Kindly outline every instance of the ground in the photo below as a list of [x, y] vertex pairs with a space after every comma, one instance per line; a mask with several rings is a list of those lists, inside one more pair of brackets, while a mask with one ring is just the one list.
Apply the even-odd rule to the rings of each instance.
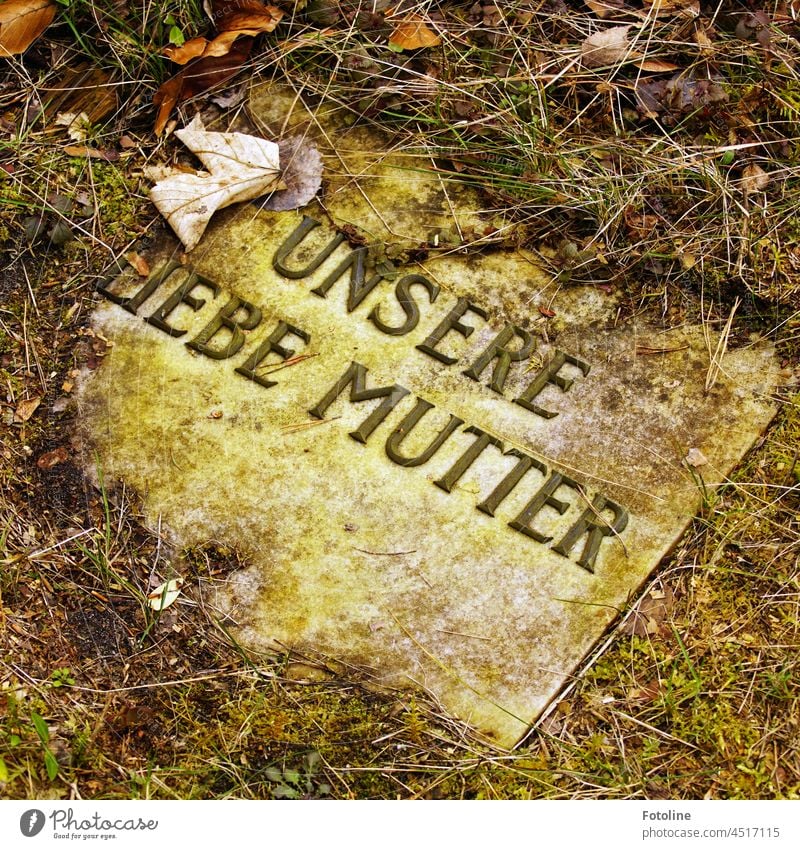
[[[216, 87], [179, 102], [157, 136], [152, 93], [176, 68], [158, 54], [164, 46], [210, 31], [207, 18], [192, 0], [151, 4], [64, 2], [54, 23], [23, 55], [0, 59], [0, 230], [5, 260], [0, 286], [0, 368], [3, 380], [0, 479], [0, 795], [7, 798], [799, 798], [800, 789], [800, 398], [798, 394], [800, 319], [800, 82], [796, 2], [603, 2], [399, 3], [387, 19], [387, 3], [281, 3], [284, 17]], [[237, 552], [213, 547], [174, 553], [141, 520], [135, 496], [112, 481], [88, 484], [71, 450], [73, 369], [101, 362], [105, 342], [87, 331], [98, 279], [111, 263], [165, 228], [147, 199], [142, 167], [183, 157], [169, 129], [198, 111], [228, 127], [246, 119], [246, 86], [272, 77], [289, 82], [312, 103], [331, 98], [404, 143], [429, 151], [437, 165], [482, 188], [488, 208], [514, 222], [507, 232], [472, 234], [463, 251], [506, 250], [519, 243], [537, 251], [561, 284], [612, 286], [623, 294], [626, 314], [656, 309], [664, 325], [704, 321], [721, 327], [733, 311], [731, 346], [761, 335], [775, 342], [783, 371], [778, 417], [723, 489], [708, 495], [694, 524], [557, 702], [514, 753], [492, 751], [420, 695], [371, 691], [325, 657], [251, 656], [208, 618], [200, 599], [155, 614], [143, 600], [150, 575], [167, 573], [171, 556], [197, 574], [223, 576], [238, 567]], [[439, 43], [417, 48], [389, 45], [399, 21], [442, 34]], [[592, 33], [630, 25], [608, 41], [599, 62], [589, 57]], [[88, 120], [67, 127], [63, 116], [86, 112]]]

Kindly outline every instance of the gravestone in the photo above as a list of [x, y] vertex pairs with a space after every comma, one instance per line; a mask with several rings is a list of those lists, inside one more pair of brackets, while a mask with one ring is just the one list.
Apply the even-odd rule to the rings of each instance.
[[[384, 140], [321, 109], [311, 116], [290, 93], [274, 87], [254, 91], [250, 109], [265, 133], [284, 131], [313, 137], [324, 157], [326, 181], [322, 199], [297, 212], [264, 212], [249, 204], [224, 213], [188, 257], [167, 242], [148, 251], [149, 278], [128, 269], [104, 283], [92, 330], [111, 342], [101, 367], [84, 373], [79, 390], [80, 433], [90, 465], [97, 459], [107, 481], [120, 479], [139, 493], [149, 520], [180, 546], [219, 541], [239, 550], [248, 566], [214, 589], [213, 606], [246, 646], [320, 651], [384, 685], [423, 688], [444, 707], [500, 746], [512, 746], [558, 692], [643, 581], [681, 536], [705, 493], [722, 481], [772, 419], [776, 366], [771, 346], [756, 342], [718, 356], [718, 337], [694, 326], [667, 330], [632, 320], [620, 324], [616, 297], [596, 286], [559, 287], [532, 254], [519, 250], [481, 250], [481, 236], [506, 226], [497, 216], [482, 212], [472, 189], [444, 179], [427, 159], [385, 147]], [[456, 236], [478, 245], [468, 250], [421, 251], [420, 246]]]

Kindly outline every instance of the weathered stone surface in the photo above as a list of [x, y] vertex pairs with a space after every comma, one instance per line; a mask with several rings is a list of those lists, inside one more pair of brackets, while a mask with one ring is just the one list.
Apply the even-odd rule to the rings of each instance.
[[[443, 182], [419, 160], [371, 155], [376, 138], [324, 122], [317, 134], [331, 177], [323, 204], [303, 211], [316, 219], [349, 226], [368, 241], [368, 265], [387, 273], [361, 301], [349, 291], [351, 266], [328, 288], [324, 281], [339, 263], [358, 256], [343, 242], [313, 274], [292, 278], [274, 268], [276, 253], [303, 221], [303, 213], [260, 213], [248, 206], [219, 220], [187, 261], [221, 290], [198, 286], [188, 294], [207, 301], [195, 311], [183, 302], [169, 312], [160, 306], [189, 276], [179, 267], [140, 304], [103, 303], [94, 314], [93, 328], [113, 343], [101, 368], [84, 376], [80, 390], [81, 426], [87, 457], [98, 455], [107, 480], [121, 478], [141, 493], [148, 515], [183, 545], [217, 539], [240, 549], [250, 566], [218, 589], [214, 604], [236, 623], [246, 645], [312, 648], [359, 667], [384, 684], [424, 687], [448, 709], [501, 745], [512, 745], [556, 693], [628, 599], [681, 534], [699, 506], [702, 488], [720, 483], [773, 416], [774, 357], [769, 346], [757, 344], [726, 353], [716, 384], [706, 392], [710, 350], [700, 327], [664, 331], [642, 324], [616, 325], [614, 297], [588, 286], [560, 292], [529, 256], [519, 252], [448, 254], [397, 266], [394, 278], [382, 261], [442, 230], [480, 232], [488, 226], [468, 189]], [[530, 333], [530, 357], [510, 364], [504, 381], [493, 358], [482, 368], [475, 363], [508, 322]], [[286, 258], [284, 271], [302, 268], [336, 235], [328, 222], [313, 229]], [[346, 375], [371, 388], [396, 386], [397, 405], [370, 428], [387, 397], [350, 401], [350, 384], [334, 399], [337, 381]], [[370, 316], [396, 328], [408, 320], [395, 295], [400, 279], [423, 274], [408, 291], [420, 308], [418, 325], [399, 336], [380, 331]], [[235, 354], [228, 347], [239, 331], [215, 330], [214, 318], [233, 295], [260, 309], [229, 306], [228, 320], [247, 326]], [[462, 297], [472, 306], [457, 320], [476, 329], [467, 338], [456, 329], [429, 339]], [[274, 94], [255, 96], [253, 109], [267, 121], [285, 120], [286, 102]], [[425, 463], [404, 466], [400, 456], [417, 457], [449, 422], [453, 430]], [[145, 281], [131, 272], [107, 287], [117, 298], [140, 291]], [[487, 445], [456, 481], [453, 466], [481, 437]], [[523, 346], [523, 334], [511, 328], [505, 344], [511, 353]], [[272, 333], [281, 352], [253, 354]], [[708, 461], [696, 469], [684, 460], [693, 448]], [[450, 364], [416, 347], [427, 341], [432, 351], [453, 358]], [[339, 152], [325, 146], [325, 134], [335, 135]], [[287, 335], [281, 321], [305, 333]], [[427, 409], [416, 425], [406, 416]], [[572, 358], [546, 370], [562, 353]], [[141, 320], [154, 314], [162, 327]]]

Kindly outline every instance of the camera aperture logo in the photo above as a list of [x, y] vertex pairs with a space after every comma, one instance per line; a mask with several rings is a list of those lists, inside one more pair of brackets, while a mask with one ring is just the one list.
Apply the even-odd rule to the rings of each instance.
[[23, 835], [29, 837], [33, 837], [39, 834], [44, 827], [46, 818], [43, 812], [37, 809], [31, 809], [24, 812], [20, 818], [20, 830]]
[[41, 810], [33, 809], [24, 812], [20, 818], [20, 830], [24, 836], [33, 837], [42, 832], [47, 820], [51, 820], [52, 837], [56, 839], [73, 840], [114, 840], [119, 832], [152, 831], [156, 830], [159, 824], [158, 820], [145, 820], [140, 817], [116, 818], [105, 817], [96, 812], [89, 816], [76, 816], [72, 808], [55, 810], [46, 816]]

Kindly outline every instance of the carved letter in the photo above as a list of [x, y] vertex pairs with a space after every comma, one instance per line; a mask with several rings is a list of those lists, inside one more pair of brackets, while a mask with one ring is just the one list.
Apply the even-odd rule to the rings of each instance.
[[[577, 561], [578, 565], [593, 574], [595, 562], [603, 537], [620, 534], [628, 524], [629, 514], [622, 506], [597, 493], [594, 498], [591, 506], [587, 508], [558, 544], [552, 547], [555, 552], [567, 557], [577, 541], [586, 533], [588, 536], [581, 555]], [[613, 522], [609, 522], [603, 519], [602, 510], [611, 510], [614, 514]]]
[[380, 318], [380, 303], [374, 307], [367, 317], [380, 331], [388, 335], [402, 336], [416, 328], [420, 318], [420, 312], [417, 304], [410, 292], [411, 287], [415, 285], [421, 285], [428, 291], [430, 303], [435, 303], [441, 288], [423, 275], [413, 274], [402, 277], [396, 285], [395, 292], [396, 297], [406, 316], [406, 320], [402, 325], [395, 327], [385, 324]]
[[516, 486], [533, 465], [547, 477], [547, 467], [539, 461], [523, 453], [517, 449], [512, 448], [504, 454], [520, 458], [517, 463], [484, 501], [476, 505], [479, 510], [493, 517], [497, 508]]
[[273, 266], [276, 271], [283, 276], [290, 279], [300, 279], [314, 272], [333, 252], [345, 239], [344, 235], [338, 233], [319, 254], [302, 269], [291, 269], [286, 266], [285, 262], [289, 255], [300, 242], [314, 229], [321, 223], [305, 215], [302, 221], [278, 249], [273, 259]]
[[404, 439], [414, 428], [420, 420], [434, 405], [423, 399], [418, 398], [415, 406], [400, 423], [387, 440], [385, 450], [390, 459], [397, 464], [404, 467], [412, 467], [423, 465], [432, 457], [459, 426], [463, 424], [463, 420], [451, 414], [447, 424], [423, 452], [415, 457], [406, 457], [401, 455], [398, 450]]
[[488, 434], [479, 428], [471, 425], [464, 431], [478, 437], [473, 443], [447, 472], [439, 479], [434, 481], [435, 485], [443, 489], [447, 492], [451, 492], [456, 483], [477, 459], [486, 447], [491, 444], [503, 452], [503, 446], [500, 440]]
[[488, 314], [482, 309], [473, 305], [465, 298], [459, 298], [456, 304], [451, 311], [433, 332], [420, 344], [415, 347], [434, 358], [448, 365], [455, 363], [457, 358], [451, 357], [435, 350], [435, 346], [440, 342], [449, 331], [454, 330], [467, 339], [476, 328], [457, 321], [469, 310], [486, 319]]
[[106, 286], [113, 281], [108, 278], [103, 281], [103, 285], [98, 286], [98, 292], [114, 303], [118, 304], [131, 313], [135, 315], [138, 309], [167, 279], [173, 272], [181, 268], [181, 263], [175, 260], [170, 260], [160, 266], [149, 275], [145, 284], [136, 294], [130, 297], [125, 297], [112, 293]]
[[[511, 362], [519, 362], [529, 358], [536, 344], [530, 333], [512, 324], [507, 324], [484, 351], [464, 373], [472, 379], [478, 381], [482, 372], [493, 359], [497, 359], [489, 386], [495, 392], [502, 393], [505, 382], [507, 378]], [[505, 347], [516, 334], [522, 339], [522, 345], [518, 350], [508, 351]]]
[[[194, 339], [186, 343], [187, 347], [214, 359], [219, 360], [229, 358], [238, 352], [244, 343], [245, 339], [243, 330], [252, 330], [260, 323], [262, 314], [259, 308], [233, 295], [226, 305], [220, 309], [216, 316], [212, 320]], [[207, 343], [224, 328], [230, 332], [230, 338], [226, 346], [219, 348], [213, 348]], [[245, 316], [236, 322], [232, 317], [240, 310], [245, 311]]]
[[348, 313], [354, 310], [384, 277], [377, 272], [365, 281], [365, 262], [368, 248], [361, 247], [352, 251], [325, 279], [321, 284], [310, 291], [319, 297], [326, 298], [328, 291], [350, 267], [350, 279], [347, 306]]
[[179, 337], [185, 334], [186, 330], [177, 329], [167, 324], [166, 320], [170, 313], [181, 303], [185, 303], [195, 312], [199, 311], [206, 303], [205, 299], [196, 298], [190, 293], [198, 286], [205, 286], [211, 290], [214, 298], [219, 294], [220, 288], [216, 284], [192, 271], [189, 276], [157, 310], [144, 320], [174, 337]]
[[569, 504], [555, 498], [554, 494], [562, 484], [579, 490], [579, 485], [574, 481], [566, 476], [554, 471], [543, 485], [514, 520], [509, 523], [510, 527], [541, 543], [549, 542], [552, 538], [537, 531], [530, 526], [530, 522], [539, 511], [545, 506], [549, 506], [557, 510], [562, 516], [569, 508]]
[[291, 358], [296, 352], [292, 349], [286, 348], [279, 343], [289, 334], [295, 335], [307, 343], [310, 341], [310, 334], [283, 321], [279, 321], [275, 329], [266, 340], [264, 340], [242, 366], [236, 368], [235, 371], [266, 388], [276, 385], [277, 381], [273, 381], [257, 374], [256, 370], [270, 352], [275, 352], [284, 360]]
[[391, 386], [366, 389], [366, 367], [354, 361], [331, 389], [308, 413], [316, 418], [322, 419], [327, 409], [349, 385], [350, 389], [349, 399], [351, 403], [369, 400], [381, 397], [385, 399], [350, 436], [358, 442], [365, 443], [375, 429], [404, 397], [409, 394], [409, 390], [396, 384]]
[[558, 373], [563, 366], [568, 363], [580, 369], [585, 377], [589, 372], [590, 367], [587, 363], [573, 356], [557, 350], [553, 358], [537, 375], [519, 397], [512, 400], [516, 403], [547, 419], [554, 418], [558, 413], [546, 410], [533, 403], [533, 401], [545, 387], [549, 383], [556, 385], [564, 392], [568, 391], [573, 384], [575, 380], [562, 377]]

